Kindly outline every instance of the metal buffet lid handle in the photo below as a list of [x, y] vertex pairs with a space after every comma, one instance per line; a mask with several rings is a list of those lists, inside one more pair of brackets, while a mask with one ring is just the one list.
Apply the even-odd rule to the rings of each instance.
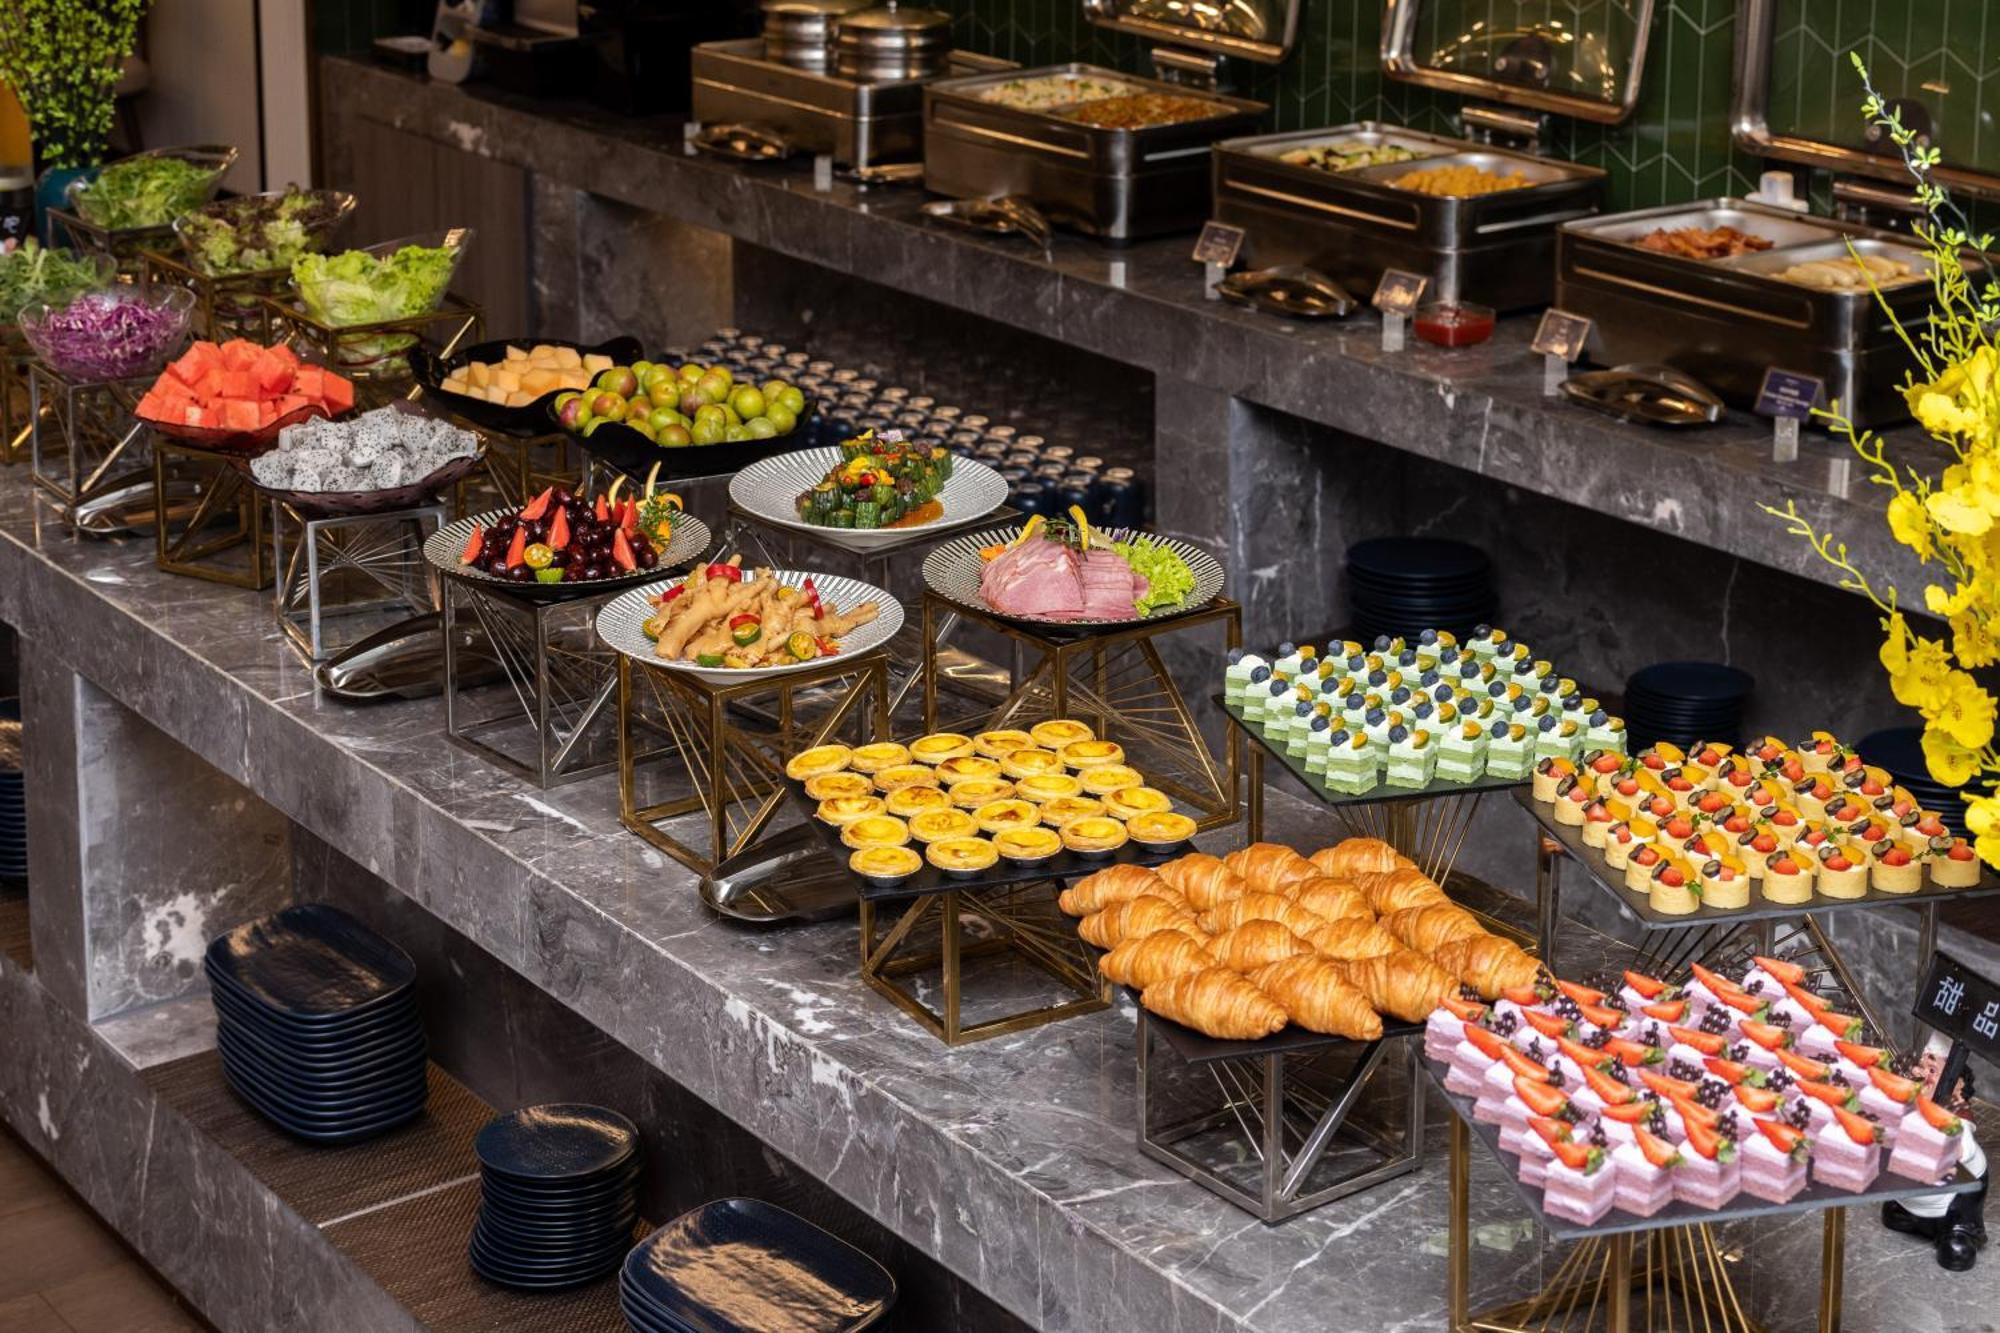
[[[1238, 56], [1270, 65], [1282, 61], [1296, 44], [1302, 0], [1083, 0], [1083, 14], [1096, 25], [1149, 38], [1171, 47], [1190, 48], [1211, 57]], [[1176, 61], [1174, 52], [1155, 52], [1163, 65], [1182, 66], [1185, 56]]]
[[1567, 26], [1559, 17], [1507, 26], [1492, 23], [1489, 0], [1385, 0], [1381, 57], [1385, 74], [1404, 82], [1599, 123], [1616, 123], [1627, 119], [1637, 106], [1656, 0], [1576, 7], [1596, 13], [1595, 26]]

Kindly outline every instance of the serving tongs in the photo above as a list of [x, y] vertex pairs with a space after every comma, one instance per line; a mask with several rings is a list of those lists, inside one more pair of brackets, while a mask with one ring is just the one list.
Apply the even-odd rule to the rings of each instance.
[[1231, 273], [1219, 282], [1216, 289], [1224, 299], [1284, 317], [1305, 319], [1344, 318], [1359, 308], [1359, 302], [1337, 282], [1321, 272], [1305, 266], [1289, 265]]
[[778, 161], [787, 158], [797, 151], [795, 145], [781, 134], [767, 127], [742, 123], [717, 123], [703, 127], [690, 141], [697, 151], [728, 160], [753, 163]]
[[1034, 204], [1013, 195], [987, 199], [937, 200], [922, 205], [922, 213], [931, 221], [968, 230], [1003, 236], [1020, 236], [1033, 242], [1046, 253], [1052, 246], [1053, 230], [1046, 217]]
[[924, 180], [924, 166], [921, 161], [911, 162], [880, 163], [850, 168], [839, 173], [845, 178], [868, 186], [922, 185]]
[[1692, 376], [1671, 366], [1655, 364], [1627, 364], [1605, 370], [1580, 373], [1561, 383], [1563, 393], [1578, 404], [1622, 420], [1658, 426], [1680, 428], [1716, 424], [1723, 415], [1724, 403], [1713, 391]]
[[698, 895], [711, 909], [734, 920], [760, 924], [828, 920], [854, 913], [859, 900], [854, 882], [840, 863], [829, 856], [823, 842], [802, 824], [766, 835], [749, 848], [717, 864], [711, 874], [699, 880]]
[[[363, 703], [389, 699], [418, 699], [442, 693], [444, 682], [444, 649], [441, 612], [428, 612], [383, 628], [358, 641], [314, 669], [315, 682], [327, 696], [348, 703]], [[465, 688], [502, 679], [500, 664], [482, 627], [459, 620], [455, 625], [459, 662], [458, 683]]]

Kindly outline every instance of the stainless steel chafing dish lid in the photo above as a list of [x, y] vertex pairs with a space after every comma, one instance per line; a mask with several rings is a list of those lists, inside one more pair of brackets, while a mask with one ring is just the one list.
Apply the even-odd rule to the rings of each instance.
[[1628, 364], [1606, 370], [1581, 373], [1563, 382], [1563, 393], [1576, 403], [1622, 420], [1669, 427], [1686, 427], [1713, 424], [1721, 419], [1725, 407], [1720, 398], [1693, 376], [1669, 366], [1653, 364]]
[[866, 9], [873, 0], [766, 0], [762, 7], [764, 16], [763, 39], [767, 58], [793, 63], [825, 65], [831, 58], [839, 18]]
[[951, 15], [937, 10], [901, 7], [896, 0], [887, 0], [884, 5], [843, 16], [838, 22], [837, 55], [840, 73], [848, 77], [877, 78], [924, 78], [944, 73], [951, 49]]
[[1572, 18], [1497, 20], [1490, 0], [1385, 0], [1381, 54], [1383, 70], [1389, 77], [1414, 84], [1601, 123], [1627, 120], [1637, 106], [1654, 12], [1654, 0], [1625, 0], [1618, 4], [1555, 7]]
[[1302, 0], [1083, 0], [1084, 14], [1098, 26], [1143, 36], [1163, 45], [1203, 50], [1218, 55], [1233, 55], [1265, 63], [1281, 62], [1296, 42]]

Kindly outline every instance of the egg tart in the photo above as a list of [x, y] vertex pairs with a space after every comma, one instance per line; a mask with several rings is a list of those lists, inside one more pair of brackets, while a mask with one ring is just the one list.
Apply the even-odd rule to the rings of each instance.
[[1142, 786], [1145, 782], [1144, 776], [1134, 768], [1121, 764], [1105, 764], [1088, 767], [1078, 773], [1084, 790], [1092, 795], [1103, 796], [1128, 787]]
[[1165, 793], [1153, 788], [1141, 786], [1123, 789], [1104, 798], [1107, 813], [1118, 818], [1128, 820], [1144, 814], [1171, 811], [1172, 803]]
[[1042, 823], [1057, 829], [1077, 819], [1102, 815], [1106, 812], [1104, 803], [1094, 798], [1083, 796], [1064, 796], [1041, 803], [1038, 810]]
[[1061, 747], [1058, 753], [1064, 764], [1074, 769], [1085, 769], [1101, 765], [1124, 764], [1124, 752], [1122, 746], [1112, 741], [1089, 739], [1071, 742]]
[[982, 805], [972, 812], [978, 828], [983, 832], [993, 834], [1012, 829], [1038, 826], [1040, 820], [1039, 813], [1035, 805], [1021, 799], [1003, 799]]
[[1000, 778], [988, 779], [970, 779], [953, 783], [946, 789], [951, 803], [962, 808], [975, 809], [988, 803], [1007, 799], [1014, 795], [1015, 784]]
[[952, 838], [928, 843], [925, 849], [925, 859], [948, 875], [962, 877], [974, 875], [991, 868], [999, 857], [993, 842], [980, 838]]
[[805, 781], [805, 794], [816, 802], [841, 796], [867, 796], [873, 794], [874, 788], [869, 778], [861, 774], [847, 771], [841, 771], [813, 777]]
[[1013, 829], [995, 834], [992, 840], [1000, 856], [1010, 861], [1027, 863], [1045, 860], [1061, 851], [1063, 846], [1060, 835], [1052, 828], [1038, 826], [1030, 828]]
[[965, 755], [947, 759], [936, 765], [936, 770], [940, 779], [947, 785], [967, 780], [989, 780], [1001, 777], [1001, 763], [997, 760], [977, 755]]
[[1095, 731], [1085, 724], [1071, 719], [1051, 719], [1032, 726], [1030, 733], [1035, 745], [1058, 751], [1066, 744], [1094, 739]]
[[858, 747], [851, 752], [847, 765], [855, 771], [866, 774], [876, 774], [887, 768], [911, 763], [910, 753], [905, 746], [894, 742], [881, 742]]
[[1073, 853], [1088, 856], [1102, 856], [1111, 854], [1126, 843], [1128, 836], [1125, 824], [1117, 819], [1100, 815], [1075, 820], [1062, 827], [1060, 834], [1065, 847]]
[[1141, 814], [1128, 820], [1126, 826], [1131, 840], [1149, 848], [1162, 849], [1175, 847], [1187, 841], [1196, 831], [1195, 821], [1187, 815], [1171, 811], [1158, 811]]
[[874, 846], [855, 850], [850, 855], [848, 864], [852, 872], [879, 887], [888, 887], [913, 875], [923, 866], [922, 858], [912, 849], [902, 846]]
[[911, 758], [918, 762], [937, 765], [943, 761], [973, 754], [972, 740], [968, 737], [957, 733], [934, 733], [922, 737], [910, 744], [909, 751]]
[[1011, 752], [1001, 760], [1001, 771], [1006, 776], [1017, 780], [1043, 774], [1064, 772], [1064, 766], [1059, 756], [1052, 750], [1030, 747], [1025, 747]]
[[1039, 804], [1060, 798], [1081, 796], [1083, 788], [1080, 780], [1068, 774], [1058, 772], [1024, 779], [1017, 783], [1015, 794], [1021, 799]]
[[909, 820], [910, 832], [915, 839], [925, 843], [954, 838], [969, 838], [978, 835], [978, 825], [970, 814], [957, 808], [927, 811]]
[[898, 789], [886, 797], [887, 814], [907, 819], [926, 812], [951, 808], [953, 801], [941, 788], [926, 786], [911, 786]]
[[903, 820], [888, 815], [870, 815], [843, 826], [841, 838], [843, 844], [853, 849], [883, 846], [902, 846], [910, 840], [909, 828]]
[[847, 747], [838, 744], [813, 747], [792, 756], [786, 763], [786, 775], [796, 781], [805, 781], [818, 776], [838, 772], [849, 767], [854, 753]]
[[881, 798], [871, 795], [859, 796], [839, 796], [826, 798], [820, 802], [816, 814], [821, 821], [836, 826], [844, 826], [864, 818], [886, 814], [886, 804]]
[[910, 786], [941, 786], [934, 769], [928, 765], [908, 763], [885, 767], [873, 776], [877, 790], [886, 794]]
[[1032, 747], [1033, 741], [1028, 732], [1020, 730], [1002, 729], [983, 732], [973, 737], [973, 747], [976, 754], [990, 758], [999, 759], [1017, 749]]

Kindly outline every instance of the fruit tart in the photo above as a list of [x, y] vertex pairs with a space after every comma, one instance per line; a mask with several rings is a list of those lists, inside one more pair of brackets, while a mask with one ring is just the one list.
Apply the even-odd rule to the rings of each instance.
[[1030, 733], [1035, 745], [1052, 750], [1060, 750], [1064, 745], [1096, 738], [1094, 730], [1082, 722], [1070, 719], [1050, 719], [1032, 726]]
[[822, 822], [842, 827], [864, 818], [886, 814], [886, 804], [880, 797], [870, 796], [842, 796], [830, 797], [821, 801], [815, 813]]
[[1125, 824], [1120, 820], [1107, 816], [1092, 816], [1073, 821], [1063, 826], [1060, 832], [1065, 847], [1071, 852], [1086, 856], [1108, 856], [1126, 843], [1128, 834]]
[[791, 757], [786, 764], [787, 776], [796, 781], [806, 781], [812, 778], [841, 771], [849, 767], [852, 761], [853, 752], [843, 745], [834, 744], [810, 748]]
[[872, 846], [852, 851], [848, 863], [852, 872], [879, 887], [887, 887], [908, 878], [919, 870], [923, 863], [917, 853], [904, 846]]
[[832, 797], [847, 796], [868, 796], [873, 794], [874, 788], [869, 778], [861, 774], [845, 771], [825, 773], [805, 780], [805, 794], [814, 801], [822, 801]]
[[955, 733], [934, 733], [922, 737], [911, 743], [909, 750], [911, 756], [915, 761], [930, 764], [938, 764], [947, 760], [972, 755], [974, 751], [971, 738]]
[[1953, 838], [1943, 850], [1928, 858], [1931, 884], [1940, 888], [1967, 888], [1978, 884], [1981, 876], [1980, 863], [1971, 846], [1962, 838]]
[[925, 849], [925, 857], [931, 864], [947, 874], [956, 877], [972, 876], [991, 868], [998, 860], [998, 852], [994, 843], [983, 838], [963, 837], [930, 842]]
[[872, 815], [843, 826], [841, 838], [843, 844], [852, 849], [883, 846], [902, 846], [910, 840], [909, 826], [901, 819], [886, 815]]
[[1060, 835], [1055, 829], [1039, 825], [1034, 827], [1010, 829], [994, 834], [992, 840], [1000, 856], [1016, 863], [1030, 863], [1045, 860], [1061, 851], [1063, 846]]

